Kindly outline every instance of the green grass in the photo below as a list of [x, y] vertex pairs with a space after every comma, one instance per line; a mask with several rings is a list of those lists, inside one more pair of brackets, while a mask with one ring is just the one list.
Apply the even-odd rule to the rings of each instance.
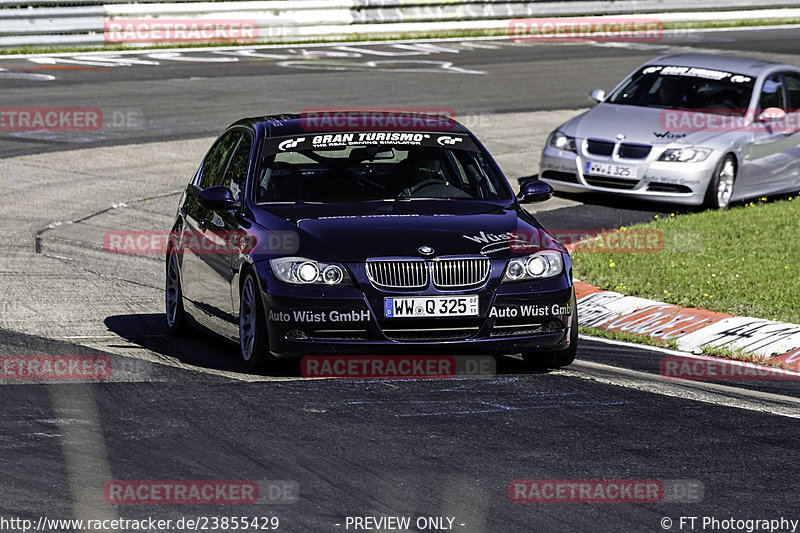
[[664, 24], [664, 30], [677, 29], [702, 29], [731, 28], [757, 26], [792, 25], [800, 23], [800, 19], [794, 18], [767, 18], [763, 19], [749, 19], [727, 20], [710, 21], [684, 22], [670, 22]]
[[749, 354], [740, 349], [732, 348], [725, 346], [721, 347], [709, 346], [703, 346], [701, 349], [703, 355], [729, 359], [780, 368], [781, 364], [776, 361], [772, 361], [756, 354]]
[[[0, 55], [39, 53], [74, 53], [90, 51], [146, 50], [180, 48], [198, 48], [224, 46], [246, 46], [280, 44], [342, 43], [368, 41], [389, 41], [407, 39], [431, 39], [506, 36], [509, 31], [505, 28], [498, 29], [472, 30], [449, 30], [434, 32], [419, 32], [385, 35], [352, 35], [329, 39], [321, 38], [310, 38], [280, 41], [267, 41], [255, 43], [222, 43], [200, 44], [182, 43], [142, 46], [120, 45], [45, 47], [28, 46], [17, 48], [0, 50]], [[664, 30], [729, 28], [783, 25], [800, 25], [800, 18], [764, 18], [760, 19], [747, 19], [689, 22], [670, 22], [664, 24]], [[636, 16], [635, 12], [623, 16]], [[459, 22], [454, 21], [454, 26]]]
[[689, 307], [694, 307], [740, 315], [800, 323], [800, 196], [790, 197], [770, 202], [761, 200], [722, 211], [706, 211], [654, 218], [652, 222], [629, 227], [624, 231], [659, 230], [663, 236], [663, 249], [654, 253], [626, 253], [614, 252], [592, 253], [575, 253], [573, 259], [574, 277], [601, 288]]
[[579, 326], [579, 333], [587, 335], [621, 341], [630, 342], [655, 346], [677, 350], [678, 348], [677, 342], [673, 339], [666, 341], [649, 336], [632, 334], [627, 332], [611, 331], [595, 327]]

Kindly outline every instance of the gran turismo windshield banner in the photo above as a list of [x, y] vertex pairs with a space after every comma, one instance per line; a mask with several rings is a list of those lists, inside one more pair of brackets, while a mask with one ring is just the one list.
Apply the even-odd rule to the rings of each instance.
[[705, 68], [681, 66], [649, 66], [642, 69], [641, 74], [658, 74], [664, 76], [676, 76], [714, 80], [728, 80], [732, 83], [748, 83], [752, 81], [752, 77], [728, 72]]
[[283, 152], [300, 152], [308, 150], [329, 149], [338, 149], [353, 146], [414, 146], [433, 147], [464, 150], [479, 152], [478, 148], [468, 135], [447, 133], [401, 132], [346, 132], [269, 138], [265, 140], [265, 155], [271, 155]]

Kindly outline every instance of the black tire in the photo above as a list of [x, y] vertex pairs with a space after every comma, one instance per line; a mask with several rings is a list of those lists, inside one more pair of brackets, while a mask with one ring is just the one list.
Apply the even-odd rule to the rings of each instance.
[[246, 367], [251, 370], [262, 369], [275, 360], [269, 351], [269, 340], [265, 314], [259, 290], [259, 285], [252, 271], [248, 271], [243, 280], [240, 292], [239, 327], [240, 353]]
[[165, 300], [166, 320], [167, 327], [170, 334], [176, 336], [181, 336], [185, 334], [187, 329], [187, 322], [183, 302], [180, 267], [177, 254], [171, 249], [167, 255], [166, 262]]
[[[703, 207], [707, 209], [726, 209], [730, 206], [730, 202], [735, 184], [737, 170], [735, 158], [729, 154], [722, 158], [715, 168], [714, 173], [706, 191]], [[722, 191], [723, 184], [727, 186], [726, 191]]]
[[562, 350], [547, 352], [535, 352], [522, 354], [523, 361], [526, 367], [537, 369], [556, 368], [568, 366], [573, 362], [577, 353], [578, 337], [577, 307], [574, 303], [570, 323], [570, 339], [569, 346]]

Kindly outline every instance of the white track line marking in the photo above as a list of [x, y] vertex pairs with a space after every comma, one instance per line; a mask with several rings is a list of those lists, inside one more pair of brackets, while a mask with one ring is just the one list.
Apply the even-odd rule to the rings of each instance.
[[559, 374], [656, 394], [712, 404], [766, 413], [791, 418], [800, 418], [800, 398], [706, 382], [693, 381], [669, 380], [653, 374], [593, 362], [576, 360], [570, 367], [553, 372]]
[[[26, 53], [2, 55], [3, 59], [42, 57], [82, 57], [107, 54], [126, 55], [144, 54], [165, 52], [176, 53], [195, 52], [199, 53], [267, 49], [336, 47], [349, 44], [358, 46], [371, 45], [380, 45], [404, 43], [429, 43], [438, 42], [447, 43], [491, 41], [497, 41], [504, 44], [524, 44], [513, 41], [509, 36], [496, 35], [494, 36], [466, 37], [434, 38], [418, 38], [393, 40], [337, 42], [307, 43], [258, 44], [243, 46], [198, 47], [180, 48], [146, 48], [130, 50], [117, 50], [111, 51], [103, 50], [84, 52]], [[712, 28], [683, 29], [663, 30], [666, 35], [690, 32], [699, 33], [733, 31], [739, 32], [746, 31], [766, 31], [776, 29], [797, 29], [800, 25], [782, 24], [783, 25]], [[552, 44], [547, 41], [540, 44]], [[563, 44], [574, 44], [570, 42]]]

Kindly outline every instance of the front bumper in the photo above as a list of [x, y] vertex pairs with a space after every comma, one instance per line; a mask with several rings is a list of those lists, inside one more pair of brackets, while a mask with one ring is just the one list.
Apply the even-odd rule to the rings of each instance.
[[[363, 284], [356, 287], [331, 289], [326, 287], [289, 287], [273, 278], [262, 279], [262, 290], [271, 352], [278, 357], [292, 356], [342, 354], [381, 355], [420, 354], [424, 355], [509, 354], [566, 349], [569, 345], [575, 297], [571, 282], [566, 274], [548, 280], [503, 284], [491, 279], [482, 287], [472, 290], [443, 292], [432, 289], [414, 292], [384, 292]], [[410, 296], [446, 296], [478, 295], [479, 315], [471, 317], [400, 318], [385, 318], [383, 300], [387, 297]]]
[[[712, 153], [706, 160], [698, 163], [666, 162], [657, 160], [664, 148], [654, 147], [646, 159], [636, 160], [619, 158], [615, 156], [603, 156], [586, 153], [579, 141], [578, 153], [559, 150], [548, 145], [544, 149], [540, 164], [540, 178], [559, 191], [577, 193], [594, 191], [642, 198], [647, 200], [687, 205], [698, 205], [702, 204], [715, 167], [720, 155]], [[638, 172], [638, 179], [630, 180], [591, 175], [585, 172], [587, 162], [616, 164], [636, 168]]]

